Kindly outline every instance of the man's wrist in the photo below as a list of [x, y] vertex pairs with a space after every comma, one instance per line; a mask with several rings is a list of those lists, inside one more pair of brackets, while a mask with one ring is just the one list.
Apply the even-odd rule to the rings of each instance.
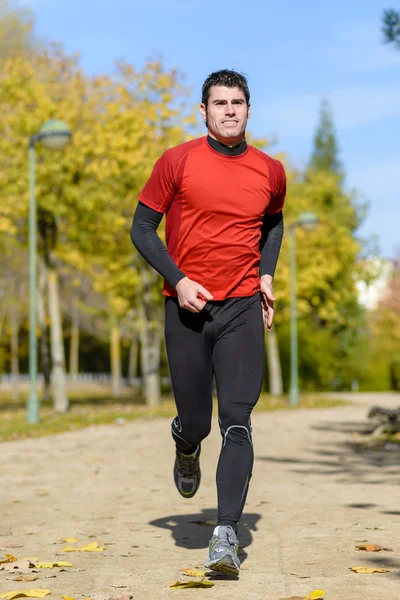
[[174, 286], [177, 291], [178, 284], [179, 284], [185, 279], [187, 279], [187, 276], [185, 275], [182, 276], [184, 277], [181, 277], [175, 285], [176, 286]]
[[273, 280], [273, 276], [272, 276], [268, 274], [265, 274], [260, 277], [261, 281], [266, 283], [270, 286], [272, 286]]

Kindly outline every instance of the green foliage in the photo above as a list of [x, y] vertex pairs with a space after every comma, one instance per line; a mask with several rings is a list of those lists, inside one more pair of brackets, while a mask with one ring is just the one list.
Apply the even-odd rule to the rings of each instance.
[[382, 18], [382, 31], [384, 35], [384, 41], [387, 43], [393, 43], [396, 48], [400, 49], [400, 14], [397, 10], [389, 9], [384, 11]]
[[113, 76], [88, 77], [82, 71], [76, 57], [66, 55], [55, 45], [29, 56], [21, 54], [9, 56], [5, 61], [0, 76], [0, 151], [5, 167], [0, 174], [0, 184], [9, 199], [0, 209], [0, 235], [16, 234], [23, 246], [27, 243], [28, 188], [27, 140], [50, 118], [62, 117], [73, 132], [73, 143], [62, 152], [54, 152], [36, 143], [36, 194], [38, 206], [38, 249], [47, 265], [72, 273], [79, 273], [91, 279], [94, 292], [106, 298], [107, 310], [102, 316], [113, 315], [121, 322], [133, 319], [132, 309], [141, 299], [143, 278], [140, 272], [138, 256], [130, 240], [129, 231], [138, 196], [156, 160], [164, 150], [187, 139], [186, 128], [191, 119], [184, 102], [186, 91], [179, 72], [165, 70], [161, 61], [148, 61], [140, 72], [128, 63], [121, 63]]
[[323, 98], [321, 105], [320, 112], [320, 121], [317, 127], [314, 139], [314, 147], [309, 166], [310, 169], [320, 170], [340, 174], [341, 172], [341, 165], [338, 156], [338, 146], [334, 129], [332, 115], [328, 100]]
[[34, 39], [33, 30], [34, 20], [32, 12], [29, 8], [17, 4], [13, 4], [7, 0], [0, 0], [0, 61], [11, 55], [20, 54], [32, 51], [36, 44]]
[[386, 389], [391, 389], [400, 391], [400, 258], [393, 263], [393, 272], [386, 291], [375, 310], [371, 312], [369, 321], [370, 353], [369, 364], [372, 365], [378, 364], [381, 372], [381, 378], [387, 386]]
[[[316, 134], [314, 151], [305, 174], [288, 168], [288, 191], [287, 202], [284, 210], [286, 229], [305, 211], [312, 211], [318, 216], [319, 225], [310, 232], [296, 226], [297, 299], [300, 385], [302, 389], [351, 389], [352, 382], [360, 378], [364, 368], [362, 335], [364, 324], [364, 314], [358, 303], [356, 281], [363, 275], [364, 265], [358, 258], [361, 247], [353, 234], [363, 218], [363, 207], [357, 203], [357, 198], [345, 191], [342, 184], [343, 176], [337, 156], [337, 145], [328, 104], [323, 102], [321, 112], [321, 121]], [[277, 299], [276, 321], [285, 387], [289, 386], [290, 343], [289, 338], [289, 287], [290, 275], [289, 252], [289, 236], [285, 235], [275, 281], [275, 292]]]

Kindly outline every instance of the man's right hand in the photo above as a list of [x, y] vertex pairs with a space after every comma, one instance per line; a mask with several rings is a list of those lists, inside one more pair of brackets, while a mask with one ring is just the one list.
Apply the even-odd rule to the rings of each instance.
[[[195, 313], [200, 312], [204, 307], [207, 301], [213, 299], [212, 294], [206, 290], [203, 286], [194, 281], [191, 280], [187, 277], [182, 278], [175, 287], [178, 295], [179, 306], [183, 308]], [[200, 298], [199, 295], [200, 294], [204, 299]]]

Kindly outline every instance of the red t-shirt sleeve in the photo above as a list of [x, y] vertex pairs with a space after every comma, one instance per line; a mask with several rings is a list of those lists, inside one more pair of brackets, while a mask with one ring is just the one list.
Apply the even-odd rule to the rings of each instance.
[[167, 151], [161, 156], [155, 164], [151, 175], [139, 196], [140, 201], [147, 206], [160, 213], [165, 213], [168, 209], [176, 193], [175, 180], [175, 175], [171, 157], [171, 153]]
[[282, 210], [284, 205], [286, 194], [286, 176], [285, 171], [283, 166], [280, 161], [275, 161], [275, 169], [274, 169], [276, 177], [275, 189], [274, 193], [271, 198], [271, 200], [266, 212], [269, 214], [276, 214]]

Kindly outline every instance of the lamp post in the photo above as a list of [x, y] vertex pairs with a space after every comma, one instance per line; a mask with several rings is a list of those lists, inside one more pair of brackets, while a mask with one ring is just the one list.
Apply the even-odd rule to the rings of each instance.
[[297, 221], [293, 222], [289, 227], [290, 257], [290, 345], [291, 349], [290, 354], [290, 380], [289, 401], [290, 405], [297, 405], [299, 393], [298, 382], [298, 352], [297, 329], [296, 287], [296, 227], [299, 226], [307, 230], [312, 230], [319, 222], [317, 217], [312, 211], [307, 211], [300, 214]]
[[36, 272], [37, 268], [37, 213], [35, 189], [35, 167], [36, 159], [35, 152], [36, 142], [40, 141], [44, 146], [53, 149], [62, 149], [68, 144], [72, 136], [71, 132], [67, 126], [63, 121], [53, 119], [46, 122], [36, 135], [31, 136], [29, 146], [29, 188], [30, 192], [29, 203], [29, 278], [30, 300], [29, 337], [29, 357], [30, 391], [27, 404], [27, 423], [39, 423], [39, 404], [37, 394], [37, 349], [36, 326], [37, 294]]

